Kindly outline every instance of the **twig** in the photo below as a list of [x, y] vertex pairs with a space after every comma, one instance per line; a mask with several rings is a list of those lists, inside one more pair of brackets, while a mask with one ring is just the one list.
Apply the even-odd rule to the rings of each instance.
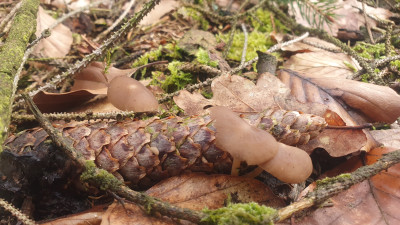
[[20, 65], [15, 74], [13, 84], [13, 90], [11, 98], [11, 102], [13, 102], [14, 101], [15, 93], [17, 89], [19, 78], [23, 68], [29, 56], [33, 50], [33, 47], [41, 40], [50, 36], [50, 33], [48, 29], [46, 29], [41, 33], [42, 34], [38, 37], [31, 43], [27, 46], [27, 50], [25, 52]]
[[224, 59], [227, 58], [228, 55], [233, 42], [234, 36], [236, 31], [237, 19], [233, 19], [235, 20], [231, 23], [231, 29], [229, 34], [229, 38], [224, 50], [222, 56]]
[[[142, 193], [138, 192], [132, 190], [111, 174], [108, 172], [95, 166], [93, 161], [86, 161], [80, 152], [75, 150], [74, 147], [63, 138], [62, 133], [53, 127], [49, 120], [46, 119], [33, 102], [29, 95], [25, 94], [23, 96], [30, 109], [44, 130], [48, 133], [54, 144], [60, 148], [65, 153], [81, 168], [85, 170], [81, 178], [82, 179], [93, 184], [103, 190], [110, 191], [131, 201], [169, 217], [177, 218], [192, 221], [190, 222], [199, 223], [201, 219], [205, 216], [202, 212], [176, 207], [168, 203]], [[107, 180], [103, 179], [105, 175]], [[102, 179], [98, 179], [100, 175]]]
[[18, 9], [20, 8], [22, 1], [18, 3], [13, 7], [13, 8], [3, 19], [0, 24], [0, 31], [4, 31], [3, 30], [6, 25], [11, 19], [15, 14]]
[[307, 196], [303, 199], [279, 210], [279, 219], [275, 222], [280, 222], [288, 218], [294, 214], [312, 206], [319, 204], [323, 202], [327, 199], [348, 189], [354, 185], [368, 179], [382, 171], [387, 169], [392, 166], [400, 162], [400, 150], [396, 150], [385, 155], [372, 165], [364, 166], [359, 168], [346, 176], [341, 175], [331, 178], [326, 178], [321, 182], [326, 184], [317, 185], [315, 190], [307, 194]]
[[[49, 114], [43, 113], [44, 117], [51, 121], [60, 120], [69, 121], [73, 120], [77, 121], [92, 120], [102, 120], [106, 119], [123, 120], [127, 118], [139, 118], [145, 116], [151, 116], [154, 114], [148, 113], [138, 113], [131, 111], [120, 111], [118, 112], [96, 113], [89, 112], [77, 113], [47, 113]], [[21, 114], [13, 113], [12, 118], [13, 122], [17, 123], [30, 122], [36, 121], [34, 115], [26, 114]]]
[[12, 205], [6, 201], [4, 199], [0, 198], [0, 206], [4, 208], [5, 210], [9, 212], [13, 215], [21, 222], [28, 225], [36, 225], [35, 221], [34, 221], [29, 218], [19, 210]]
[[362, 3], [362, 9], [366, 27], [370, 40], [372, 44], [376, 44], [375, 43], [371, 30], [371, 28], [368, 22], [365, 8], [365, 0], [363, 0]]
[[243, 65], [246, 59], [246, 55], [248, 42], [248, 35], [246, 27], [244, 23], [241, 24], [241, 25], [244, 35], [244, 41], [242, 53], [240, 66], [241, 65]]
[[125, 10], [117, 20], [110, 26], [104, 31], [95, 38], [94, 41], [97, 42], [103, 38], [109, 33], [123, 20], [134, 5], [135, 4], [135, 0], [130, 0], [129, 4], [126, 8]]
[[385, 35], [385, 54], [388, 58], [389, 57], [392, 50], [391, 39], [392, 34], [393, 30], [393, 25], [394, 25], [393, 23], [389, 23], [388, 25], [387, 23], [387, 27]]

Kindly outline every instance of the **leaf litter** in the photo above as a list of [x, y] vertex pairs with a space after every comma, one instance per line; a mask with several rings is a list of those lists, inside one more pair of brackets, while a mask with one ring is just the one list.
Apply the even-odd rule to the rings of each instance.
[[[358, 65], [353, 63], [353, 60], [346, 55], [323, 52], [313, 52], [317, 49], [308, 48], [311, 53], [297, 54], [293, 56], [285, 63], [288, 68], [308, 75], [295, 81], [292, 74], [289, 83], [297, 85], [288, 85], [287, 79], [282, 79], [283, 83], [270, 74], [260, 76], [256, 85], [251, 81], [238, 76], [228, 76], [215, 79], [211, 86], [214, 98], [206, 99], [199, 92], [190, 93], [182, 90], [180, 95], [174, 98], [175, 102], [183, 109], [187, 115], [196, 115], [204, 113], [204, 107], [208, 105], [223, 105], [241, 113], [260, 112], [270, 108], [283, 108], [289, 110], [297, 110], [303, 113], [310, 113], [324, 117], [330, 125], [340, 126], [359, 125], [365, 122], [374, 121], [380, 121], [393, 122], [398, 116], [398, 95], [392, 93], [384, 88], [379, 88], [358, 82], [354, 83], [342, 79], [352, 73], [353, 68], [359, 69]], [[333, 156], [341, 156], [356, 152], [364, 145], [366, 140], [370, 142], [366, 150], [372, 149], [376, 144], [368, 132], [350, 131], [331, 131], [331, 134], [322, 134], [317, 142], [313, 147], [309, 147], [309, 153], [317, 147], [322, 147]], [[106, 89], [102, 86], [108, 83], [101, 79], [102, 75], [94, 79], [90, 78], [76, 79], [76, 89], [69, 93], [72, 97], [75, 90], [77, 98], [67, 97], [71, 103], [83, 98], [86, 102], [85, 95], [89, 99], [98, 94], [102, 94]], [[197, 175], [192, 174], [181, 177], [175, 177], [162, 183], [157, 188], [165, 189], [169, 184], [172, 192], [177, 191], [176, 182], [193, 182], [192, 190], [204, 190], [196, 185], [204, 181], [196, 181]], [[326, 95], [316, 94], [315, 87], [319, 92], [323, 90], [327, 92], [329, 101], [338, 103], [332, 104], [327, 104], [323, 101], [307, 101], [306, 105], [301, 94], [294, 94], [308, 86], [303, 84], [311, 80], [315, 84], [313, 92], [305, 95], [309, 97], [325, 100]], [[345, 199], [353, 200], [352, 195], [359, 195], [366, 192], [369, 196], [365, 199], [371, 199], [367, 189], [358, 189], [361, 184], [354, 186], [355, 190], [349, 196], [344, 191]], [[117, 206], [109, 206], [109, 215], [103, 219], [122, 216], [125, 212], [111, 213]], [[342, 222], [348, 220], [354, 222], [357, 218], [351, 217], [347, 211], [342, 211], [340, 215], [344, 218]], [[174, 200], [179, 200], [179, 193], [175, 197], [171, 192], [156, 189], [158, 194], [164, 194], [168, 197], [174, 196]], [[218, 179], [206, 175], [203, 179], [212, 182], [216, 188], [219, 184]], [[370, 91], [373, 89], [382, 95], [376, 103], [374, 97], [375, 93]], [[184, 202], [188, 199], [198, 199], [189, 195], [180, 200]], [[213, 199], [209, 193], [204, 193], [205, 200]], [[393, 104], [381, 105], [381, 102], [391, 100]], [[361, 91], [352, 92], [355, 86], [360, 87]], [[299, 46], [297, 52], [307, 48], [307, 46]], [[383, 212], [392, 215], [390, 207]], [[373, 149], [370, 153], [374, 153], [381, 154], [379, 150]], [[392, 195], [396, 195], [393, 190], [384, 190]], [[381, 180], [381, 184], [389, 184], [389, 180]], [[331, 139], [327, 145], [320, 145], [326, 142], [327, 138]], [[318, 220], [321, 218], [314, 215], [312, 220]], [[337, 209], [343, 206], [339, 204], [332, 208]], [[374, 135], [379, 141], [384, 140], [377, 135]], [[341, 146], [331, 147], [336, 143], [341, 143]], [[367, 200], [361, 204], [372, 205]], [[245, 188], [239, 188], [238, 192], [244, 192]], [[240, 182], [244, 182], [244, 178], [237, 178]], [[385, 204], [380, 201], [378, 207]], [[222, 179], [230, 180], [230, 176]], [[52, 104], [50, 100], [43, 100]], [[332, 111], [325, 111], [328, 107]], [[359, 204], [346, 202], [346, 204]], [[321, 62], [321, 58], [327, 59]], [[86, 83], [79, 87], [81, 83]], [[191, 189], [185, 187], [184, 190]], [[188, 205], [192, 205], [189, 200]], [[390, 201], [396, 203], [396, 200]], [[151, 219], [146, 222], [150, 223]]]

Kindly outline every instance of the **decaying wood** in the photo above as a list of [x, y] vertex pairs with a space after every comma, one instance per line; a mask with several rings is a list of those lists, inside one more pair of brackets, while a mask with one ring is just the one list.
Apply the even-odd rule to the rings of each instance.
[[[145, 120], [116, 122], [112, 121], [87, 122], [55, 123], [54, 126], [63, 132], [63, 135], [72, 141], [74, 147], [84, 155], [86, 159], [95, 161], [98, 167], [105, 169], [135, 186], [148, 186], [168, 177], [180, 174], [185, 171], [190, 171], [214, 173], [229, 173], [231, 169], [232, 158], [229, 154], [215, 146], [215, 129], [209, 115], [185, 118], [175, 117], [160, 119], [156, 117]], [[326, 125], [325, 120], [320, 117], [308, 114], [301, 114], [297, 112], [280, 110], [270, 110], [260, 114], [243, 115], [243, 118], [251, 124], [270, 132], [278, 141], [291, 145], [299, 145], [304, 144], [319, 134]], [[5, 154], [12, 154], [18, 156], [29, 156], [34, 152], [52, 145], [46, 132], [41, 128], [35, 128], [21, 133], [17, 135], [9, 137], [5, 144]]]

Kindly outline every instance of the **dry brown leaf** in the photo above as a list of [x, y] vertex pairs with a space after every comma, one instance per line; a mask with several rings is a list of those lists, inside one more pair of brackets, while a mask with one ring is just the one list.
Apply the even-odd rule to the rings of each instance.
[[[362, 125], [367, 122], [376, 121], [393, 122], [400, 114], [400, 96], [389, 88], [361, 82], [332, 77], [332, 74], [328, 75], [322, 74], [318, 75], [309, 73], [303, 74], [288, 70], [281, 70], [279, 76], [280, 79], [291, 88], [292, 94], [302, 103], [313, 102], [319, 103], [327, 105], [329, 109], [337, 113], [346, 124], [348, 126]], [[351, 142], [354, 144], [347, 147], [347, 151], [343, 149], [339, 149], [331, 145], [322, 145], [324, 139], [320, 139], [321, 143], [320, 147], [324, 147], [332, 156], [341, 156], [346, 153], [350, 153], [360, 149], [359, 142]], [[376, 142], [368, 131], [364, 130], [367, 140], [364, 147], [367, 151], [377, 146]], [[309, 151], [318, 145], [317, 140], [314, 140], [309, 143], [310, 147]], [[328, 136], [327, 132], [336, 132], [334, 131], [326, 131], [324, 136]], [[344, 147], [336, 141], [332, 143], [337, 143], [340, 147]], [[347, 131], [343, 131], [342, 135], [346, 135]], [[330, 138], [330, 143], [335, 139]], [[303, 146], [303, 149], [307, 149], [307, 146]], [[356, 139], [361, 140], [361, 137]]]
[[[44, 39], [39, 42], [34, 49], [33, 54], [39, 57], [62, 57], [66, 56], [69, 52], [73, 41], [72, 34], [69, 28], [68, 28], [62, 24], [58, 24], [55, 28], [51, 30], [51, 36]], [[51, 26], [56, 20], [46, 13], [42, 7], [39, 7], [37, 18], [37, 25], [36, 36], [40, 36], [41, 32]]]
[[149, 224], [154, 225], [177, 225], [177, 223], [166, 217], [157, 217], [149, 214], [144, 211], [143, 208], [138, 206], [134, 204], [125, 202], [123, 205], [119, 202], [115, 202], [109, 206], [107, 210], [104, 214], [102, 218], [101, 225], [145, 225]]
[[[337, 15], [334, 19], [333, 17], [334, 22], [330, 25], [324, 24], [323, 29], [331, 35], [336, 36], [339, 29], [345, 29], [351, 31], [359, 31], [360, 26], [365, 26], [365, 22], [364, 17], [360, 9], [362, 9], [362, 3], [358, 1], [354, 0], [340, 0], [335, 2], [336, 9], [332, 12]], [[366, 4], [365, 6], [367, 15], [376, 18], [380, 20], [385, 20], [395, 15], [388, 10], [381, 8], [375, 8], [371, 7]], [[292, 4], [294, 5], [294, 10], [291, 6], [290, 12], [295, 15], [296, 22], [305, 26], [310, 27], [310, 23], [304, 18], [303, 18], [301, 13], [296, 4]], [[368, 22], [370, 26], [375, 27], [378, 21], [368, 17]], [[318, 18], [315, 19], [318, 20]]]
[[75, 214], [62, 218], [43, 223], [40, 224], [45, 225], [80, 225], [84, 224], [93, 225], [100, 225], [105, 210], [104, 209], [108, 207], [104, 205], [98, 205], [89, 210]]
[[374, 130], [370, 131], [372, 135], [376, 140], [382, 144], [387, 147], [399, 148], [400, 146], [400, 129], [390, 129], [386, 130]]
[[[346, 113], [351, 110], [346, 107], [350, 107], [356, 110], [361, 111], [360, 115], [368, 122], [380, 122], [393, 123], [400, 115], [400, 96], [391, 88], [367, 83], [344, 79], [338, 74], [297, 73], [289, 70], [282, 70], [279, 75], [279, 78], [292, 89], [292, 94], [300, 101], [304, 103], [309, 101], [316, 102], [316, 101], [329, 106], [330, 110], [336, 111], [347, 124], [356, 118], [347, 118]], [[357, 118], [357, 122], [364, 122]]]
[[[368, 180], [358, 184], [330, 199], [333, 205], [330, 207], [320, 207], [309, 215], [296, 222], [296, 224], [305, 224], [309, 225], [326, 224], [338, 225], [347, 224], [357, 225], [374, 224], [391, 224], [395, 225], [400, 223], [400, 217], [398, 211], [400, 207], [400, 180], [399, 176], [400, 170], [400, 165], [398, 164], [374, 176]], [[372, 164], [384, 154], [396, 150], [392, 148], [376, 148], [367, 153], [366, 158], [367, 164]], [[361, 165], [361, 158], [356, 161], [348, 161], [341, 167], [350, 172]]]
[[178, 1], [172, 0], [164, 0], [154, 7], [152, 11], [145, 16], [140, 22], [140, 25], [151, 25], [157, 23], [163, 16], [169, 12], [178, 8], [180, 4], [179, 3]]
[[210, 209], [222, 208], [229, 194], [234, 201], [243, 202], [255, 202], [273, 207], [280, 207], [284, 206], [283, 200], [274, 195], [270, 189], [266, 185], [259, 181], [251, 178], [228, 176], [230, 175], [209, 175], [193, 173], [169, 178], [151, 188], [145, 193], [180, 207], [187, 208], [194, 210], [200, 210], [206, 207]]
[[241, 112], [260, 112], [266, 109], [277, 107], [286, 109], [287, 110], [295, 110], [317, 115], [323, 115], [326, 108], [319, 104], [300, 104], [290, 96], [290, 91], [281, 81], [271, 74], [263, 73], [258, 80], [257, 85], [245, 78], [236, 75], [230, 76], [222, 76], [214, 80], [211, 85], [213, 95], [213, 99], [207, 99], [196, 92], [192, 94], [184, 90], [177, 96], [174, 97], [175, 103], [184, 110], [187, 115], [198, 115], [203, 113], [204, 106], [210, 105], [227, 107], [234, 111]]
[[284, 68], [292, 70], [306, 74], [312, 75], [316, 77], [319, 76], [341, 78], [345, 78], [353, 74], [354, 71], [346, 65], [346, 63], [352, 66], [357, 69], [360, 69], [357, 62], [347, 55], [343, 53], [335, 53], [324, 51], [317, 51], [319, 52], [314, 52], [297, 54], [293, 56], [283, 64]]

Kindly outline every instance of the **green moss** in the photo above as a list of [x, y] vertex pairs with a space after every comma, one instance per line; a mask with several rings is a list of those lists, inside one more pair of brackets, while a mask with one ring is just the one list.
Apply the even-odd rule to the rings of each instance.
[[208, 215], [201, 221], [212, 224], [225, 225], [250, 225], [267, 224], [272, 225], [274, 220], [277, 216], [277, 210], [272, 208], [258, 205], [257, 203], [252, 202], [244, 204], [243, 203], [235, 204], [228, 204], [228, 206], [215, 210], [210, 210], [206, 209], [202, 211]]
[[[273, 41], [266, 33], [255, 30], [248, 34], [248, 43], [247, 47], [246, 60], [254, 59], [257, 55], [256, 51], [258, 50], [264, 52], [275, 43]], [[244, 43], [244, 33], [237, 30], [233, 40], [232, 45], [228, 54], [228, 58], [237, 61], [241, 61], [241, 57]], [[229, 34], [218, 34], [217, 38], [227, 43], [229, 39]]]
[[208, 91], [202, 91], [201, 93], [205, 98], [210, 99], [213, 97], [213, 93]]
[[394, 60], [396, 61], [391, 61], [390, 64], [392, 66], [394, 66], [398, 69], [396, 70], [400, 70], [400, 60]]
[[208, 29], [209, 25], [208, 21], [205, 18], [202, 14], [194, 9], [190, 8], [184, 8], [183, 14], [185, 14], [193, 19], [193, 20], [197, 21], [200, 25], [201, 29], [206, 30]]
[[176, 43], [169, 43], [164, 46], [163, 47], [163, 51], [167, 52], [166, 53], [165, 55], [171, 58], [176, 59], [182, 59], [181, 50]]
[[117, 178], [107, 171], [106, 170], [97, 168], [93, 160], [87, 160], [85, 166], [85, 170], [82, 174], [80, 178], [83, 182], [88, 182], [94, 184], [100, 188], [102, 190], [116, 190], [121, 184], [122, 186], [122, 181], [118, 180]]
[[178, 61], [174, 61], [168, 64], [168, 68], [170, 72], [170, 75], [165, 76], [165, 79], [161, 79], [161, 77], [162, 73], [153, 73], [153, 79], [152, 84], [160, 84], [162, 89], [169, 93], [172, 92], [182, 89], [187, 85], [194, 82], [194, 80], [191, 74], [190, 73], [186, 73], [182, 71], [179, 69], [179, 65], [182, 63]]
[[216, 68], [218, 65], [218, 61], [212, 61], [209, 56], [208, 51], [204, 50], [203, 48], [199, 48], [195, 55], [196, 56], [196, 60], [200, 63], [206, 65]]
[[351, 179], [351, 174], [349, 173], [344, 173], [334, 177], [328, 177], [321, 180], [318, 180], [316, 181], [317, 187], [329, 186], [330, 185], [333, 183], [344, 181]]
[[[359, 55], [365, 58], [370, 59], [379, 59], [385, 57], [385, 45], [384, 43], [376, 44], [371, 44], [363, 42], [357, 42], [357, 43], [353, 48], [355, 51], [359, 53]], [[392, 51], [391, 54], [393, 54], [396, 52]]]
[[343, 62], [347, 68], [348, 67], [351, 71], [352, 69], [352, 72], [355, 72], [353, 73], [357, 72], [357, 69], [350, 63], [346, 61], [343, 61]]
[[[158, 60], [159, 56], [160, 58], [162, 54], [162, 46], [159, 46], [159, 48], [155, 50], [151, 51], [148, 52], [143, 55], [136, 60], [135, 61], [132, 65], [132, 67], [137, 67], [141, 66], [146, 65], [150, 62], [148, 61], [154, 61]], [[146, 71], [146, 68], [143, 68], [142, 71], [142, 75], [145, 75]]]
[[[261, 8], [260, 8], [256, 10], [255, 16], [259, 19], [257, 20], [253, 17], [249, 17], [251, 23], [254, 28], [261, 32], [271, 32], [273, 31], [273, 27], [272, 23], [271, 18], [275, 18], [270, 12]], [[282, 32], [289, 31], [289, 29], [282, 24], [279, 20], [274, 19], [275, 28], [277, 29], [277, 32]], [[261, 21], [261, 24], [258, 22]]]

